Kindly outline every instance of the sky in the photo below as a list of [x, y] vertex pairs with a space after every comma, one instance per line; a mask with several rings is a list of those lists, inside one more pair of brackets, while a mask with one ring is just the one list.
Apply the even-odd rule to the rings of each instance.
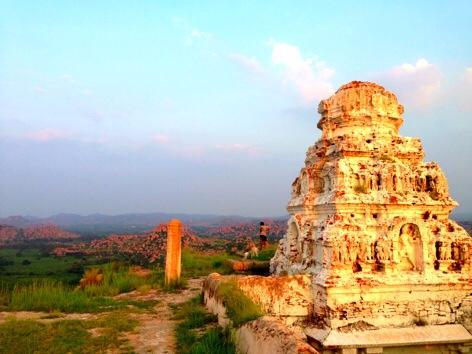
[[180, 1], [17, 1], [0, 0], [0, 216], [17, 215], [46, 216], [61, 212], [87, 214], [95, 213], [162, 212], [232, 214], [251, 216], [285, 215], [291, 183], [303, 165], [306, 149], [319, 138], [317, 105], [320, 100], [330, 96], [339, 86], [352, 80], [374, 81], [394, 92], [405, 107], [402, 135], [421, 137], [426, 151], [426, 160], [439, 162], [447, 177], [452, 195], [460, 204], [457, 213], [472, 213], [472, 189], [470, 185], [472, 162], [472, 129], [469, 121], [472, 113], [472, 2], [468, 1], [295, 1]]

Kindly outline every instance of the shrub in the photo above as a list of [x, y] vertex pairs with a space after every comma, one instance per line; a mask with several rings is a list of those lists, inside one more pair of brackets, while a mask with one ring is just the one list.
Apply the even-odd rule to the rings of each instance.
[[67, 270], [68, 273], [77, 274], [83, 274], [84, 272], [84, 267], [83, 263], [79, 262], [74, 262]]
[[101, 270], [97, 268], [91, 268], [86, 271], [80, 281], [80, 288], [84, 289], [88, 286], [97, 285], [101, 284], [103, 282], [103, 278], [104, 278]]

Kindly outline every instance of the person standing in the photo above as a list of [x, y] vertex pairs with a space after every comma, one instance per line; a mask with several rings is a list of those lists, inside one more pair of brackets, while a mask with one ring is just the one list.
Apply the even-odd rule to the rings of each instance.
[[263, 221], [261, 221], [260, 224], [259, 232], [260, 238], [260, 248], [261, 250], [267, 248], [268, 246], [268, 235], [270, 228], [269, 226], [265, 225]]

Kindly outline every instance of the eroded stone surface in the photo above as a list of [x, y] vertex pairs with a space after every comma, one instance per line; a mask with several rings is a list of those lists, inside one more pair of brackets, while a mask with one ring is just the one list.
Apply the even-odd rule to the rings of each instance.
[[458, 204], [449, 195], [447, 180], [437, 163], [423, 161], [424, 153], [420, 139], [399, 136], [403, 110], [394, 94], [375, 84], [364, 82], [352, 82], [343, 86], [333, 96], [319, 103], [318, 111], [321, 115], [318, 126], [322, 131], [322, 138], [308, 149], [304, 166], [293, 183], [288, 209], [291, 216], [288, 225], [288, 230], [271, 262], [271, 270], [275, 275], [296, 274], [310, 274], [313, 278], [313, 299], [315, 315], [324, 319], [327, 325], [340, 326], [368, 317], [375, 326], [399, 326], [421, 321], [431, 324], [453, 323], [460, 318], [465, 318], [464, 309], [470, 313], [472, 239], [464, 229], [449, 218], [450, 211]]
[[[322, 131], [322, 138], [308, 149], [304, 166], [293, 183], [288, 209], [290, 215], [288, 230], [271, 261], [271, 277], [239, 277], [238, 284], [248, 297], [261, 305], [264, 310], [286, 326], [281, 332], [288, 334], [290, 330], [305, 331], [315, 349], [323, 353], [422, 353], [427, 349], [430, 353], [458, 352], [468, 353], [472, 346], [469, 335], [457, 337], [457, 327], [472, 333], [472, 238], [463, 228], [449, 218], [449, 214], [457, 204], [449, 194], [447, 181], [438, 164], [423, 161], [424, 153], [420, 139], [399, 136], [403, 111], [394, 94], [373, 83], [352, 82], [343, 86], [330, 98], [321, 102], [318, 109], [321, 116], [318, 126]], [[208, 278], [204, 285], [205, 303], [213, 305], [215, 314], [225, 314], [224, 304], [212, 294], [221, 278], [215, 275]], [[246, 348], [257, 348], [260, 341], [262, 347], [272, 350], [274, 342], [266, 341], [259, 328], [251, 323], [244, 326], [250, 345]], [[427, 337], [434, 337], [430, 329], [456, 331], [454, 335], [441, 337], [429, 344]], [[398, 340], [388, 335], [393, 328], [406, 338]], [[381, 334], [373, 344], [371, 334]]]
[[277, 318], [266, 316], [244, 325], [236, 331], [235, 336], [237, 342], [237, 346], [240, 353], [255, 354], [320, 354], [317, 350], [305, 342], [303, 337], [293, 331], [282, 323]]
[[180, 281], [181, 271], [181, 239], [183, 227], [181, 221], [176, 219], [172, 219], [169, 223], [167, 229], [167, 248], [166, 259], [165, 276], [165, 280], [166, 284], [171, 284]]

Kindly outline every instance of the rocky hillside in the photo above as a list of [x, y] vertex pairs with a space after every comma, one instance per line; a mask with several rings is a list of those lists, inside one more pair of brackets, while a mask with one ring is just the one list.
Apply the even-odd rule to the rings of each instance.
[[52, 241], [56, 240], [61, 241], [74, 239], [79, 237], [79, 235], [75, 233], [64, 230], [57, 226], [50, 224], [31, 226], [20, 228], [7, 225], [0, 225], [0, 247], [5, 246], [10, 246], [19, 244], [30, 241], [37, 240]]
[[[167, 225], [162, 224], [157, 226], [150, 231], [142, 234], [111, 235], [105, 238], [76, 244], [68, 246], [58, 247], [53, 251], [56, 256], [62, 256], [70, 254], [92, 255], [106, 257], [121, 258], [133, 261], [139, 263], [153, 263], [163, 259], [166, 251]], [[182, 238], [182, 243], [183, 247], [200, 247], [205, 243], [188, 228], [184, 228], [184, 232]]]
[[[201, 224], [197, 226], [191, 226], [193, 230], [201, 236], [215, 237], [229, 240], [233, 240], [237, 238], [253, 238], [257, 239], [259, 235], [259, 222], [255, 221], [249, 222], [228, 222], [220, 224], [215, 224], [205, 225]], [[279, 218], [281, 219], [263, 219], [266, 225], [270, 226], [269, 237], [272, 239], [278, 240], [284, 236], [287, 228], [287, 219]]]

